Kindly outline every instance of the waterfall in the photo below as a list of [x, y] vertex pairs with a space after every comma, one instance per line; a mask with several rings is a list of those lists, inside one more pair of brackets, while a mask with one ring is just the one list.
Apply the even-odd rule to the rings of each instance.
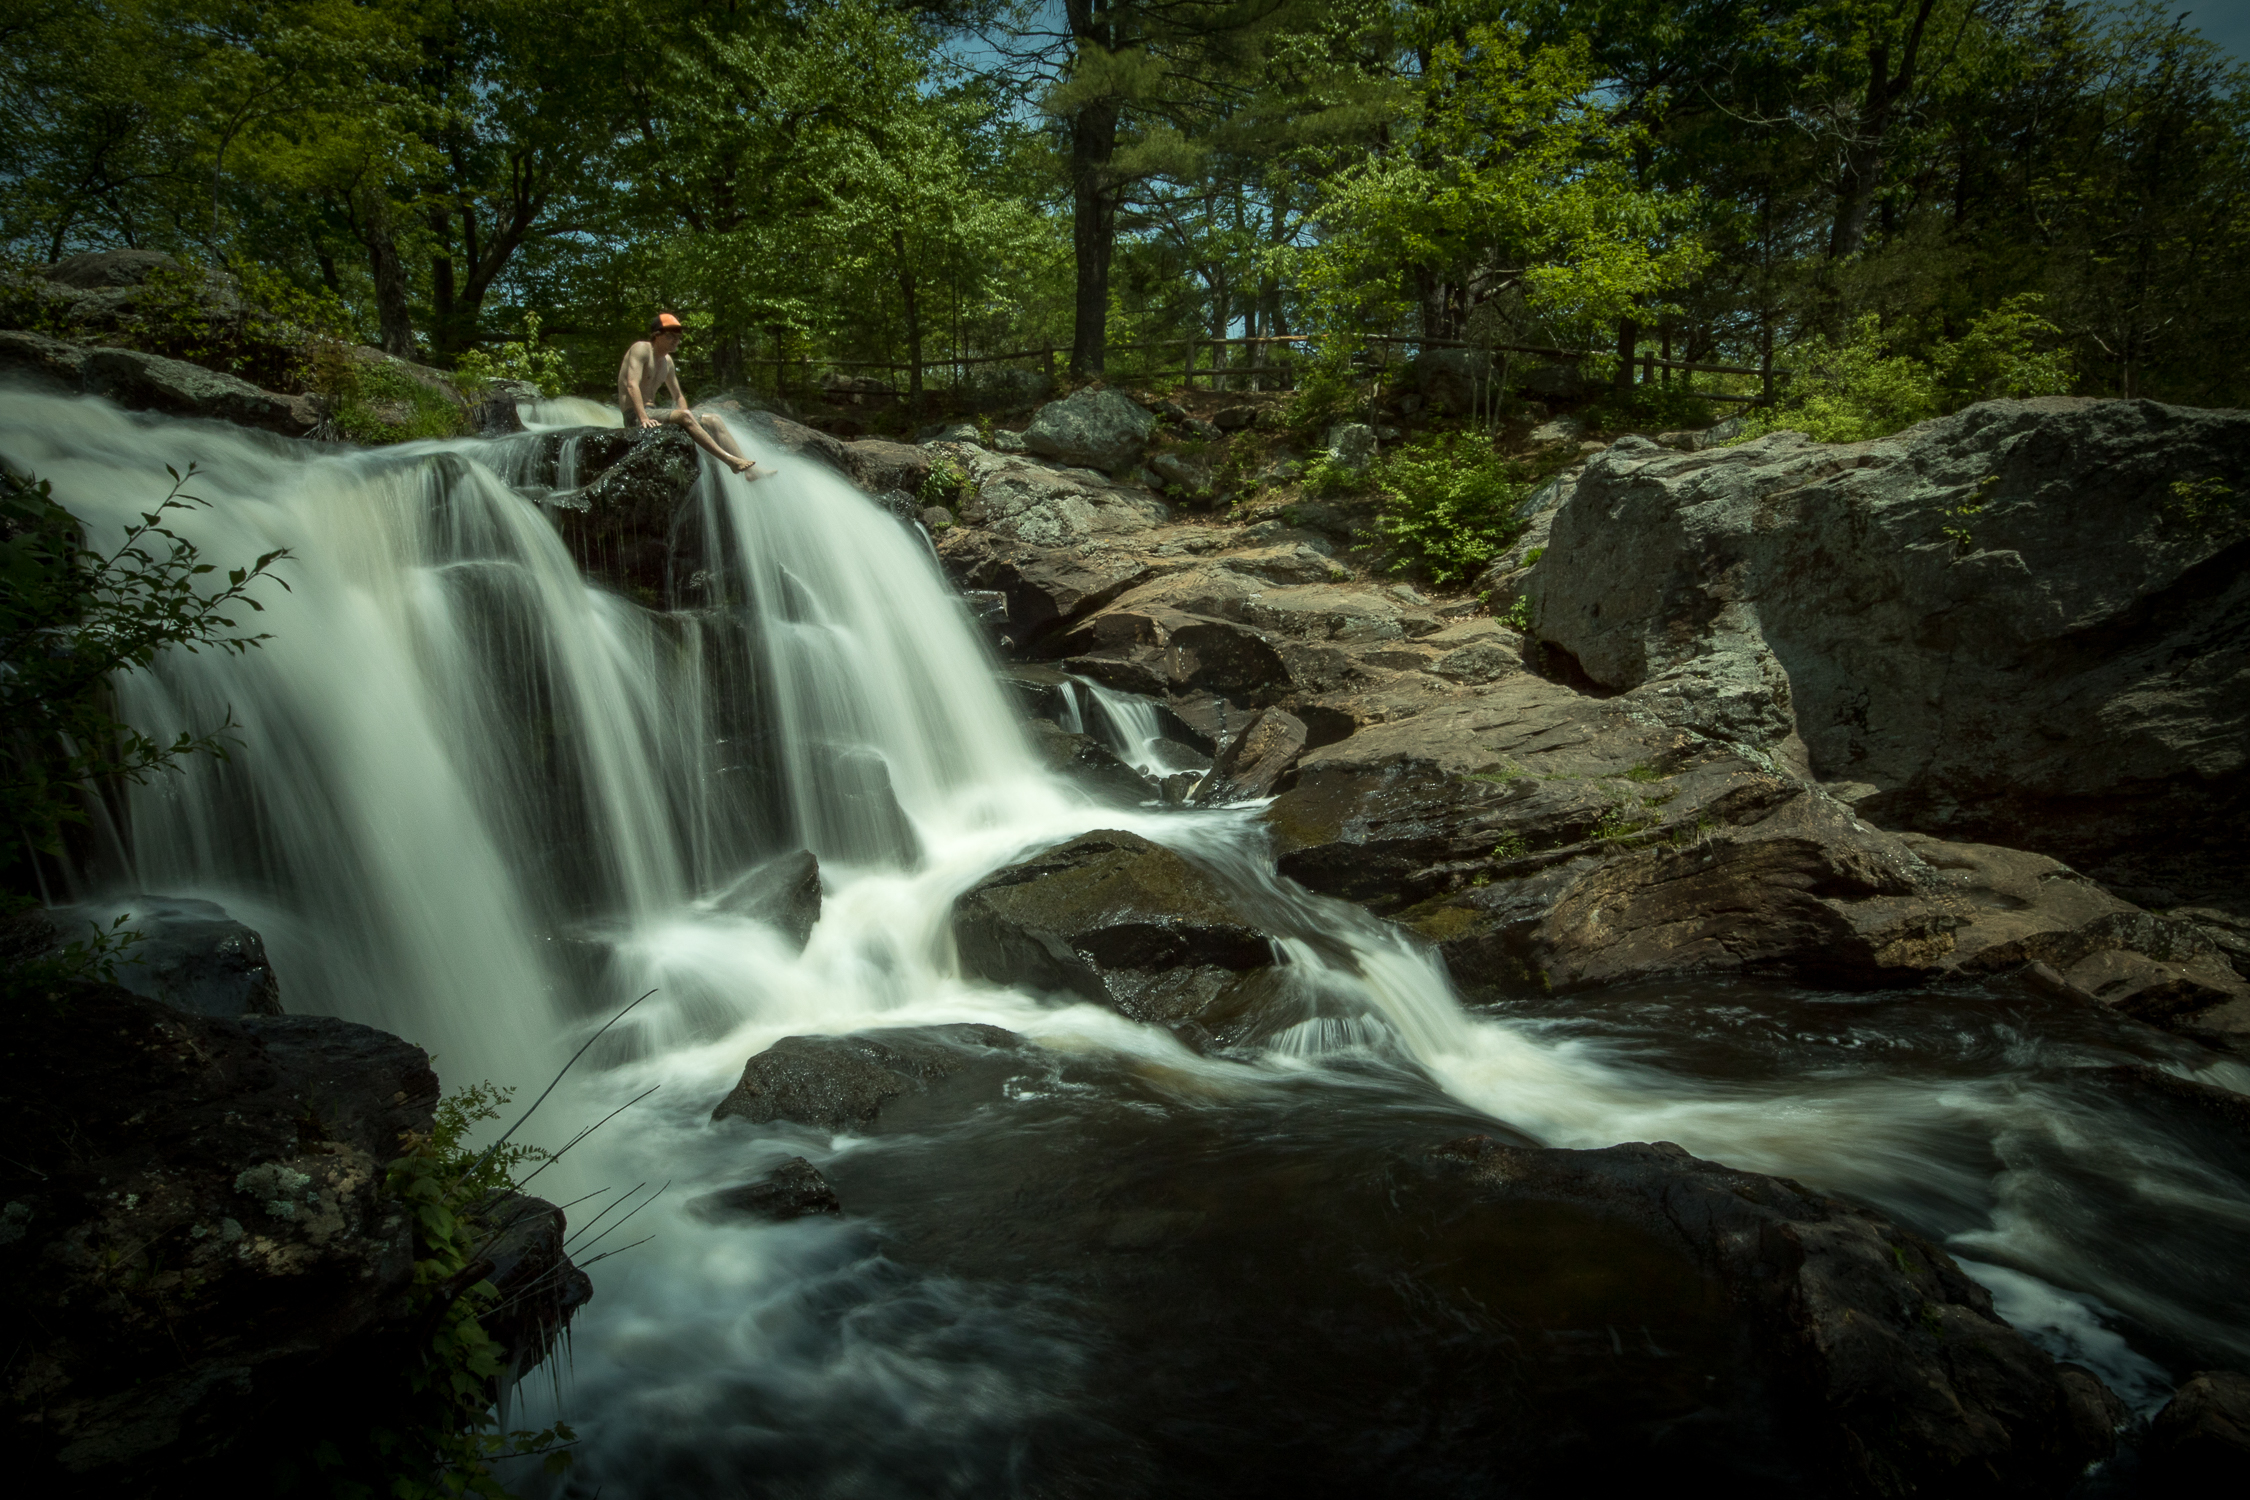
[[[164, 465], [198, 468], [189, 490], [213, 502], [176, 525], [222, 568], [284, 546], [289, 593], [264, 589], [266, 646], [241, 657], [174, 653], [120, 684], [121, 711], [157, 737], [235, 719], [236, 753], [129, 792], [122, 828], [78, 895], [125, 889], [212, 899], [264, 934], [287, 1008], [364, 1020], [429, 1047], [450, 1085], [488, 1078], [535, 1091], [601, 1018], [645, 988], [658, 992], [541, 1117], [550, 1140], [653, 1083], [666, 1086], [539, 1185], [558, 1198], [646, 1178], [692, 1192], [740, 1181], [781, 1154], [881, 1156], [896, 1144], [711, 1130], [707, 1115], [749, 1055], [787, 1034], [966, 1019], [1011, 1027], [1059, 1063], [1100, 1056], [1152, 1095], [1133, 1108], [1191, 1118], [1318, 1084], [1326, 1113], [1380, 1132], [1426, 1115], [1577, 1147], [1648, 1138], [1860, 1194], [1974, 1250], [2012, 1305], [2050, 1308], [2055, 1344], [2143, 1393], [2161, 1391], [2153, 1366], [2095, 1319], [2116, 1306], [2180, 1339], [2198, 1326], [2178, 1269], [2092, 1246], [2088, 1207], [2159, 1193], [2222, 1226], [2248, 1222], [2240, 1195], [2161, 1137], [2072, 1091], [2094, 1042], [2009, 1040], [1973, 1015], [1929, 1042], [1903, 1021], [1863, 1021], [1861, 999], [1812, 996], [1793, 1046], [1841, 1036], [1827, 1074], [1790, 1063], [1707, 1066], [1743, 1013], [1719, 987], [1652, 986], [1609, 1005], [1463, 1008], [1435, 954], [1402, 928], [1279, 879], [1255, 812], [1104, 807], [1043, 770], [1016, 724], [985, 647], [924, 543], [815, 461], [744, 443], [777, 477], [749, 484], [706, 464], [695, 495], [710, 607], [657, 614], [584, 581], [526, 478], [542, 434], [358, 452], [120, 411], [96, 400], [0, 393], [0, 453], [43, 476], [100, 541], [162, 498]], [[942, 1277], [913, 1280], [849, 1229], [715, 1227], [663, 1206], [655, 1245], [606, 1267], [577, 1343], [581, 1380], [617, 1449], [592, 1465], [607, 1494], [681, 1492], [634, 1478], [634, 1454], [750, 1430], [832, 1435], [815, 1493], [977, 1493], [913, 1475], [1008, 1473], [1012, 1425], [1053, 1407], [1075, 1355], [1067, 1338]], [[1113, 1012], [963, 979], [951, 949], [951, 903], [982, 876], [1027, 853], [1095, 827], [1128, 828], [1212, 870], [1275, 940], [1285, 1023], [1255, 1055], [1209, 1056]], [[762, 862], [801, 847], [820, 857], [825, 908], [805, 947], [716, 898]], [[1154, 707], [1082, 680], [1068, 689], [1074, 724], [1154, 775], [1174, 770]], [[938, 1356], [927, 1331], [1011, 1330]], [[536, 429], [596, 416], [564, 402], [527, 409]], [[852, 1445], [909, 1440], [924, 1456], [868, 1459]], [[855, 1492], [848, 1476], [896, 1461], [897, 1481]], [[1635, 1017], [1678, 1014], [1687, 1045]], [[1980, 1037], [1982, 1073], [1943, 1050]], [[999, 1467], [947, 1467], [980, 1442]], [[560, 487], [576, 481], [574, 439], [562, 438]], [[2067, 1136], [2077, 1177], [2051, 1169]]]

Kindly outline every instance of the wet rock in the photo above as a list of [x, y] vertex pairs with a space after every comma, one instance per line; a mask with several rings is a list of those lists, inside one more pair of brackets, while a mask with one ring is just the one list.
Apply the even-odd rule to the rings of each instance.
[[1047, 769], [1103, 796], [1132, 805], [1155, 798], [1159, 791], [1154, 784], [1089, 734], [1068, 731], [1041, 719], [1031, 722], [1033, 743]]
[[51, 911], [50, 917], [64, 942], [87, 937], [90, 929], [112, 934], [117, 917], [126, 916], [125, 930], [139, 932], [142, 940], [128, 948], [116, 970], [117, 983], [130, 991], [180, 1010], [206, 1016], [281, 1015], [278, 983], [259, 934], [209, 900], [136, 894]]
[[2250, 1096], [2230, 1089], [2184, 1077], [2162, 1068], [2143, 1064], [2113, 1066], [2106, 1072], [2137, 1092], [2157, 1095], [2181, 1105], [2208, 1120], [2213, 1120], [2235, 1129], [2250, 1132]]
[[1307, 731], [1303, 722], [1282, 709], [1270, 708], [1258, 711], [1220, 751], [1197, 793], [1198, 803], [1229, 804], [1271, 795], [1283, 776], [1293, 768], [1306, 745]]
[[1041, 407], [1022, 435], [1025, 447], [1031, 452], [1063, 463], [1107, 471], [1123, 470], [1138, 462], [1155, 426], [1155, 417], [1124, 394], [1111, 390], [1087, 390]]
[[2222, 491], [2250, 462], [2250, 414], [2163, 406], [2149, 401], [2052, 398], [1985, 403], [1879, 441], [1825, 446], [1788, 432], [1684, 456], [1627, 437], [1592, 461], [1555, 517], [1538, 593], [1540, 638], [1570, 651], [1594, 683], [1638, 697], [1671, 720], [1807, 762], [1820, 779], [1865, 784], [1858, 811], [1887, 825], [2047, 852], [2116, 885], [2223, 891], [2250, 883], [2239, 827], [2250, 806], [2250, 568], [2250, 506]]
[[129, 410], [149, 410], [177, 416], [218, 420], [291, 436], [302, 436], [318, 426], [325, 416], [319, 397], [268, 392], [242, 379], [181, 361], [128, 349], [68, 344], [26, 332], [0, 333], [0, 369], [13, 369], [43, 380], [106, 398]]
[[2171, 1486], [2230, 1488], [2250, 1479], [2250, 1377], [2235, 1371], [2206, 1371], [2191, 1376], [2152, 1421], [2142, 1457], [2152, 1480]]
[[712, 901], [713, 909], [769, 925], [789, 936], [801, 950], [821, 915], [822, 890], [818, 860], [810, 850], [797, 850], [764, 862], [743, 875]]
[[691, 500], [701, 474], [702, 455], [685, 431], [669, 426], [651, 430], [589, 429], [542, 434], [541, 448], [556, 452], [565, 441], [574, 443], [580, 486], [548, 496], [542, 504], [586, 575], [650, 607], [664, 607], [704, 563], [701, 549], [702, 529]]
[[479, 1323], [500, 1347], [503, 1384], [511, 1383], [547, 1359], [578, 1309], [593, 1298], [591, 1278], [570, 1260], [565, 1249], [569, 1229], [564, 1211], [546, 1200], [511, 1192], [478, 1208], [477, 1259], [487, 1266], [486, 1276], [497, 1294], [491, 1310], [479, 1316]]
[[754, 411], [743, 413], [743, 420], [748, 429], [792, 456], [824, 463], [840, 473], [850, 476], [851, 468], [847, 444], [831, 435], [775, 413]]
[[863, 439], [845, 445], [845, 461], [848, 472], [857, 485], [872, 494], [899, 490], [911, 496], [918, 494], [933, 465], [931, 455], [918, 447], [878, 439]]
[[[0, 1260], [17, 1320], [4, 1401], [14, 1481], [46, 1494], [231, 1493], [248, 1467], [269, 1467], [294, 1444], [334, 1432], [339, 1408], [364, 1426], [389, 1422], [407, 1349], [427, 1337], [408, 1301], [415, 1247], [408, 1219], [382, 1190], [385, 1165], [431, 1123], [439, 1085], [422, 1050], [372, 1028], [321, 1016], [213, 1018], [180, 1012], [117, 987], [78, 985], [55, 1004], [23, 1006], [0, 1018], [10, 1056], [40, 1058], [0, 1092], [0, 1198], [6, 1201]], [[512, 1306], [493, 1326], [524, 1360], [555, 1331], [537, 1326], [540, 1305], [565, 1318], [585, 1291], [560, 1254], [560, 1214], [547, 1209], [538, 1226], [509, 1215], [480, 1252], [511, 1290]]]
[[1105, 830], [1089, 833], [990, 875], [955, 902], [953, 927], [963, 972], [999, 983], [1075, 994], [1140, 1020], [1187, 1029], [1197, 1038], [1227, 1039], [1239, 1030], [1259, 992], [1246, 978], [1272, 964], [1271, 943], [1219, 882], [1181, 856], [1133, 833]]
[[790, 1157], [758, 1181], [702, 1196], [691, 1206], [707, 1219], [736, 1215], [780, 1222], [813, 1215], [842, 1215], [842, 1204], [826, 1178], [803, 1157]]
[[472, 430], [482, 436], [502, 436], [525, 431], [519, 409], [520, 404], [542, 401], [545, 394], [535, 385], [525, 381], [495, 379], [478, 388], [469, 399], [469, 417]]
[[1507, 1207], [1564, 1205], [1637, 1232], [1661, 1253], [1691, 1268], [1728, 1307], [1752, 1340], [1758, 1362], [1796, 1410], [1793, 1437], [1814, 1469], [1831, 1487], [1859, 1495], [2061, 1494], [2087, 1465], [2111, 1451], [2105, 1416], [2115, 1402], [2084, 1370], [2065, 1377], [2054, 1361], [1995, 1316], [1990, 1296], [1943, 1251], [1866, 1210], [1811, 1193], [1792, 1181], [1731, 1170], [1667, 1143], [1623, 1145], [1596, 1151], [1544, 1150], [1472, 1136], [1433, 1153], [1435, 1171], [1456, 1174], [1480, 1203]]
[[1144, 559], [1091, 553], [1082, 549], [1029, 547], [997, 536], [973, 524], [963, 524], [939, 536], [939, 555], [956, 582], [967, 588], [1000, 593], [1007, 602], [1009, 620], [1018, 645], [1031, 646], [1064, 621], [1108, 603], [1152, 572]]
[[1021, 1046], [1021, 1039], [1000, 1027], [966, 1023], [926, 1027], [887, 1028], [849, 1036], [787, 1036], [749, 1060], [739, 1083], [713, 1110], [713, 1121], [738, 1118], [757, 1124], [784, 1121], [836, 1132], [872, 1127], [888, 1105], [904, 1096], [926, 1094], [935, 1086], [966, 1071], [984, 1070]]

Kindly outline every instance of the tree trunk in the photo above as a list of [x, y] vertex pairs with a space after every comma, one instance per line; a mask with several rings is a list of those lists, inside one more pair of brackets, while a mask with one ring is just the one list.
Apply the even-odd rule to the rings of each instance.
[[1615, 376], [1615, 386], [1621, 392], [1630, 391], [1634, 384], [1633, 371], [1633, 362], [1639, 335], [1639, 326], [1636, 320], [1626, 317], [1620, 321], [1618, 339], [1618, 366]]
[[432, 305], [432, 342], [437, 352], [454, 355], [465, 352], [467, 345], [456, 326], [456, 299], [455, 266], [452, 252], [451, 216], [442, 208], [432, 208], [428, 215], [431, 228], [441, 249], [431, 259]]
[[1114, 248], [1117, 194], [1107, 180], [1107, 170], [1115, 150], [1120, 114], [1114, 100], [1090, 103], [1072, 120], [1071, 163], [1073, 202], [1073, 235], [1076, 275], [1071, 373], [1082, 379], [1100, 374], [1106, 365], [1106, 326], [1109, 274]]
[[1837, 206], [1828, 253], [1831, 261], [1855, 256], [1863, 246], [1868, 220], [1884, 180], [1887, 129], [1900, 102], [1911, 95], [1920, 45], [1935, 0], [1920, 0], [1896, 74], [1890, 72], [1890, 47], [1881, 42], [1870, 49], [1868, 81], [1859, 122], [1846, 148]]
[[368, 252], [377, 301], [380, 348], [394, 357], [411, 361], [415, 356], [406, 269], [397, 249], [388, 194], [379, 187], [359, 189], [353, 197], [359, 235]]

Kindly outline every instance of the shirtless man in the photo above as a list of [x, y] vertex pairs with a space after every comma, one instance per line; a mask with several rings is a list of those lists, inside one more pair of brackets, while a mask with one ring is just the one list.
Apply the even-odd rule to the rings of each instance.
[[[696, 444], [740, 475], [753, 480], [768, 477], [775, 471], [763, 470], [741, 453], [728, 427], [716, 416], [697, 417], [686, 404], [672, 356], [684, 336], [685, 328], [674, 314], [664, 311], [651, 322], [648, 337], [629, 346], [618, 371], [618, 400], [626, 428], [655, 428], [670, 423], [684, 427]], [[647, 396], [668, 386], [675, 401], [674, 409], [660, 417], [650, 411]]]

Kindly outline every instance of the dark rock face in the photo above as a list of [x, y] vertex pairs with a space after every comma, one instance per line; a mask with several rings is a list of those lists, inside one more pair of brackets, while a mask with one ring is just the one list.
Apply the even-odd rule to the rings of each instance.
[[790, 936], [801, 950], [820, 916], [822, 893], [818, 860], [810, 850], [797, 850], [762, 863], [738, 879], [713, 901], [714, 908], [773, 926]]
[[546, 1359], [578, 1308], [592, 1299], [592, 1279], [567, 1257], [567, 1223], [563, 1210], [542, 1199], [514, 1193], [480, 1210], [482, 1219], [490, 1226], [478, 1258], [490, 1266], [486, 1274], [498, 1297], [490, 1309], [478, 1321], [501, 1348], [506, 1380], [516, 1379]]
[[1029, 726], [1033, 742], [1047, 768], [1104, 797], [1134, 804], [1157, 797], [1157, 789], [1149, 780], [1090, 735], [1067, 731], [1043, 720], [1034, 720]]
[[695, 1201], [696, 1212], [711, 1218], [735, 1215], [781, 1221], [814, 1215], [841, 1215], [843, 1206], [826, 1178], [803, 1157], [791, 1157], [760, 1180], [707, 1195]]
[[86, 936], [90, 927], [108, 931], [117, 915], [128, 915], [127, 928], [143, 935], [117, 969], [117, 982], [126, 989], [181, 1010], [207, 1016], [281, 1015], [279, 985], [258, 933], [232, 918], [216, 903], [188, 898], [130, 895], [49, 913], [62, 939]]
[[405, 1131], [428, 1129], [439, 1085], [422, 1051], [374, 1029], [316, 1016], [219, 1020], [183, 1014], [120, 989], [87, 986], [69, 995], [67, 1006], [29, 1006], [6, 1019], [11, 1056], [41, 1058], [41, 1067], [18, 1069], [0, 1107], [9, 1149], [0, 1169], [7, 1205], [0, 1264], [25, 1319], [5, 1398], [21, 1464], [54, 1480], [49, 1493], [82, 1486], [186, 1493], [174, 1472], [208, 1462], [259, 1423], [311, 1420], [311, 1388], [324, 1406], [403, 1311], [414, 1242], [406, 1218], [377, 1192]]
[[166, 253], [149, 250], [123, 249], [82, 253], [68, 257], [49, 267], [45, 273], [48, 280], [80, 290], [112, 289], [143, 284], [157, 269], [180, 269], [179, 262]]
[[543, 505], [586, 574], [652, 607], [671, 601], [703, 565], [703, 528], [691, 500], [701, 473], [702, 453], [683, 430], [665, 427], [652, 430], [584, 429], [542, 435], [542, 458], [534, 470], [551, 481], [555, 474], [555, 456], [566, 442], [573, 443], [578, 486], [547, 496]]
[[528, 382], [512, 380], [494, 380], [477, 390], [469, 400], [469, 416], [472, 429], [481, 436], [503, 436], [525, 431], [519, 410], [519, 403], [539, 401], [545, 393]]
[[1848, 1493], [1866, 1495], [2061, 1494], [2089, 1462], [2108, 1455], [2114, 1399], [2083, 1370], [2068, 1373], [1993, 1315], [1990, 1297], [1941, 1250], [1868, 1212], [1775, 1178], [1734, 1171], [1662, 1142], [1579, 1152], [1516, 1147], [1474, 1136], [1441, 1148], [1432, 1158], [1437, 1171], [1459, 1173], [1479, 1203], [1500, 1205], [1563, 1204], [1636, 1230], [1714, 1287], [1749, 1331], [1762, 1362], [1799, 1409], [1796, 1436], [1813, 1468]]
[[2197, 1373], [2182, 1385], [2153, 1421], [2142, 1457], [2153, 1478], [2169, 1486], [2215, 1487], [2221, 1492], [2250, 1481], [2250, 1376], [2229, 1370]]
[[1556, 514], [1535, 589], [1539, 635], [1572, 653], [1589, 676], [1676, 722], [1807, 761], [1820, 780], [1855, 783], [1858, 810], [1883, 824], [2048, 852], [2119, 886], [2166, 885], [2190, 897], [2250, 887], [2239, 827], [2250, 802], [2250, 508], [2238, 497], [2250, 465], [2250, 414], [2166, 407], [2152, 402], [2057, 399], [1983, 404], [1883, 440], [1833, 447], [1781, 432], [1738, 447], [1684, 455], [1626, 438], [1592, 460]]
[[1140, 1020], [1182, 1029], [1196, 1039], [1228, 1040], [1250, 1021], [1249, 1007], [1263, 993], [1254, 976], [1273, 961], [1268, 939], [1219, 883], [1177, 854], [1129, 832], [1104, 830], [1082, 836], [990, 875], [956, 901], [953, 927], [964, 972], [997, 982], [1072, 993]]
[[1306, 724], [1282, 709], [1270, 708], [1259, 711], [1221, 750], [1197, 793], [1197, 801], [1213, 805], [1244, 801], [1269, 795], [1296, 763], [1308, 740]]
[[891, 1028], [849, 1036], [788, 1036], [749, 1060], [739, 1083], [713, 1110], [713, 1121], [739, 1117], [757, 1125], [779, 1120], [832, 1131], [871, 1128], [888, 1105], [902, 1096], [923, 1094], [955, 1075], [1001, 1060], [1020, 1045], [1020, 1039], [1002, 1028], [968, 1023], [928, 1027]]
[[297, 437], [319, 425], [324, 415], [319, 398], [307, 395], [287, 395], [266, 391], [239, 378], [177, 360], [127, 349], [67, 344], [26, 332], [0, 332], [0, 367], [109, 399], [128, 409], [223, 421]]

